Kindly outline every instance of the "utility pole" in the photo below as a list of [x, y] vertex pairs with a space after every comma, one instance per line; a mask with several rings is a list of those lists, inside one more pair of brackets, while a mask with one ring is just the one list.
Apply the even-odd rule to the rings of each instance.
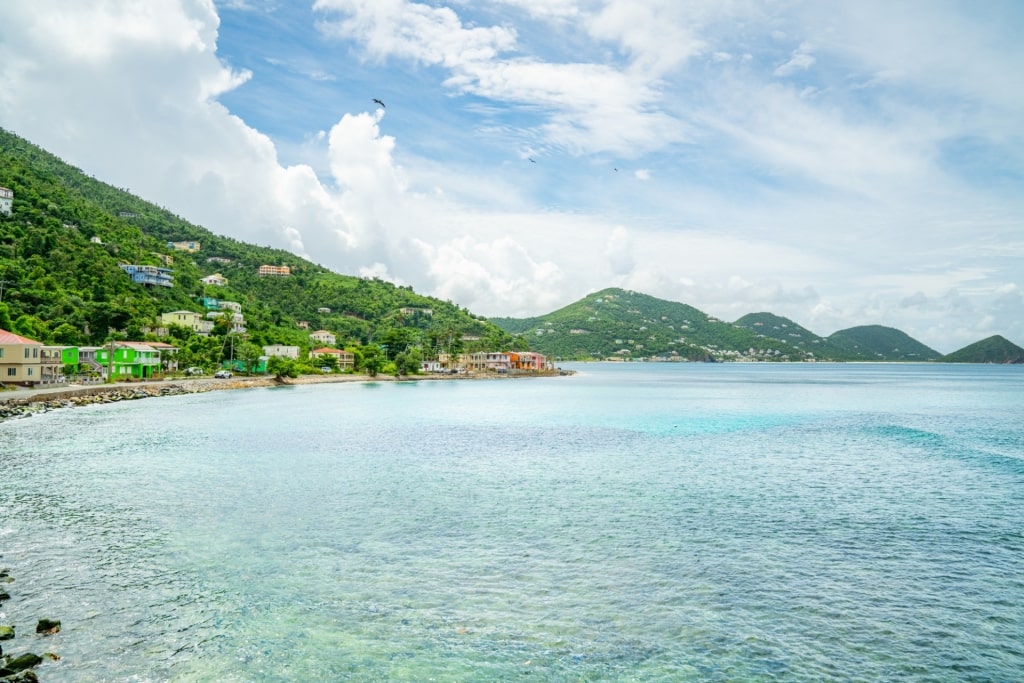
[[113, 383], [114, 380], [112, 371], [113, 367], [113, 358], [115, 350], [115, 342], [112, 338], [110, 341], [110, 346], [108, 351], [107, 376], [107, 383]]

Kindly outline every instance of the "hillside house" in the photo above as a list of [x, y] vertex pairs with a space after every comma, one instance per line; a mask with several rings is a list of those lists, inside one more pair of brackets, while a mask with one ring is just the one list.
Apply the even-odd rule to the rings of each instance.
[[336, 344], [336, 335], [326, 330], [321, 329], [310, 334], [310, 339], [321, 344], [332, 345]]
[[285, 277], [290, 276], [290, 269], [287, 265], [276, 266], [264, 264], [259, 267], [258, 272], [258, 276], [274, 276]]
[[43, 345], [39, 342], [29, 339], [5, 330], [0, 330], [0, 383], [38, 383], [41, 379], [41, 358]]
[[200, 252], [201, 248], [201, 243], [197, 241], [186, 240], [184, 241], [167, 241], [167, 248], [177, 251], [182, 251], [190, 253]]
[[169, 287], [173, 287], [174, 281], [171, 269], [147, 265], [123, 264], [119, 265], [131, 278], [133, 282], [145, 285]]
[[13, 190], [5, 187], [0, 187], [0, 214], [8, 216], [12, 215], [14, 194]]
[[245, 321], [244, 317], [241, 313], [237, 313], [225, 311], [211, 311], [206, 314], [206, 318], [211, 321], [216, 325], [216, 321], [220, 319], [224, 316], [230, 316], [230, 332], [238, 334], [246, 333]]
[[227, 279], [219, 273], [215, 273], [200, 279], [200, 280], [204, 285], [219, 286], [227, 285], [228, 281]]
[[212, 321], [204, 319], [202, 314], [191, 311], [180, 310], [172, 312], [161, 314], [161, 323], [164, 325], [177, 325], [188, 328], [201, 335], [206, 336], [212, 332], [214, 326]]

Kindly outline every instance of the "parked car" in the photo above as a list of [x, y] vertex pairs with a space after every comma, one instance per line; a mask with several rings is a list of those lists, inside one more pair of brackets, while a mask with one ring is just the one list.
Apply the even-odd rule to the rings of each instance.
[[188, 376], [195, 376], [204, 374], [203, 368], [199, 367], [190, 367], [185, 370], [185, 374]]
[[225, 370], [218, 370], [214, 375], [214, 377], [219, 379], [226, 378], [232, 378], [232, 372]]
[[328, 366], [323, 366], [319, 368], [322, 373], [330, 373], [332, 372], [332, 368]]

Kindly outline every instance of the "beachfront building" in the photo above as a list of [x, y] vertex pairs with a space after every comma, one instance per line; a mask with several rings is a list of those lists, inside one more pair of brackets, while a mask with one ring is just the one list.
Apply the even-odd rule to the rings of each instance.
[[214, 325], [212, 321], [204, 319], [202, 314], [191, 311], [180, 310], [172, 312], [161, 314], [161, 323], [164, 325], [176, 325], [188, 328], [201, 335], [207, 336], [212, 332]]
[[139, 284], [160, 286], [167, 287], [173, 287], [174, 280], [171, 269], [148, 265], [126, 264], [120, 264], [120, 267], [131, 277], [132, 281]]
[[178, 356], [179, 348], [164, 342], [145, 342], [150, 346], [160, 352], [160, 359], [161, 367], [164, 372], [174, 372], [179, 369]]
[[131, 378], [136, 379], [147, 379], [159, 374], [161, 370], [161, 352], [148, 343], [142, 342], [119, 341], [95, 348], [95, 362], [107, 370], [108, 377], [118, 380]]
[[509, 352], [510, 363], [513, 370], [533, 372], [542, 371], [550, 369], [550, 365], [546, 357], [542, 354], [536, 352], [526, 351], [521, 351], [517, 352]]
[[41, 379], [41, 354], [43, 345], [39, 342], [29, 339], [8, 331], [0, 329], [0, 383], [38, 383]]
[[224, 276], [219, 273], [215, 273], [200, 279], [200, 280], [204, 285], [219, 286], [227, 285], [228, 281]]
[[276, 276], [285, 277], [290, 276], [290, 269], [287, 265], [276, 266], [264, 264], [259, 267], [258, 272], [258, 276]]
[[79, 351], [77, 346], [42, 346], [40, 354], [40, 365], [41, 383], [56, 383], [66, 381], [66, 376], [78, 374], [79, 362]]
[[320, 357], [327, 356], [334, 358], [339, 371], [350, 370], [354, 368], [355, 357], [353, 353], [349, 351], [327, 347], [311, 350], [309, 355], [310, 359], [314, 360]]
[[275, 345], [262, 346], [264, 354], [269, 357], [278, 356], [297, 360], [299, 357], [300, 350], [298, 346], [285, 345], [275, 344]]
[[192, 253], [199, 252], [201, 248], [201, 243], [197, 241], [186, 240], [184, 241], [167, 241], [167, 248], [170, 249]]
[[511, 360], [509, 354], [505, 352], [479, 352], [470, 354], [462, 354], [460, 361], [470, 372], [508, 372], [511, 368]]
[[8, 216], [12, 215], [14, 194], [13, 190], [5, 187], [0, 187], [0, 214]]
[[336, 344], [336, 335], [326, 330], [321, 329], [310, 334], [310, 340], [322, 344], [332, 345]]

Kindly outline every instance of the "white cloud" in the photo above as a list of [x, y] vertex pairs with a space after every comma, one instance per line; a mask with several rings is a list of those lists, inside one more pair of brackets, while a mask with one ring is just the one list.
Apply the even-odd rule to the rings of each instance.
[[[986, 23], [945, 10], [915, 14], [867, 3], [864, 17], [845, 5], [834, 16], [800, 3], [768, 16], [757, 3], [579, 2], [503, 1], [539, 21], [522, 25], [473, 21], [472, 3], [428, 4], [394, 0], [319, 0], [322, 34], [364, 62], [351, 68], [398, 70], [448, 94], [453, 105], [493, 137], [510, 136], [504, 158], [438, 153], [414, 126], [382, 111], [337, 113], [290, 140], [273, 139], [221, 103], [260, 78], [223, 62], [217, 51], [219, 18], [210, 0], [23, 2], [6, 7], [0, 31], [0, 124], [115, 185], [123, 186], [214, 230], [250, 242], [288, 248], [336, 270], [405, 283], [487, 315], [546, 313], [596, 289], [617, 285], [694, 305], [727, 320], [754, 310], [772, 310], [823, 334], [856, 324], [890, 323], [945, 351], [995, 332], [1024, 342], [1024, 304], [1020, 266], [1023, 202], [1012, 187], [1024, 157], [1020, 119], [1024, 97], [1013, 85], [1024, 67], [1020, 47]], [[572, 50], [541, 55], [529, 47], [561, 34], [523, 39], [519, 32], [538, 23], [571, 37]], [[949, 170], [977, 144], [990, 144], [1000, 175], [991, 176], [985, 156], [956, 174]], [[315, 77], [314, 64], [273, 53], [280, 66]], [[543, 161], [525, 173], [515, 155], [517, 149], [544, 152]], [[633, 175], [609, 173], [618, 156], [635, 160]], [[322, 82], [341, 91], [352, 86], [340, 68]]]

